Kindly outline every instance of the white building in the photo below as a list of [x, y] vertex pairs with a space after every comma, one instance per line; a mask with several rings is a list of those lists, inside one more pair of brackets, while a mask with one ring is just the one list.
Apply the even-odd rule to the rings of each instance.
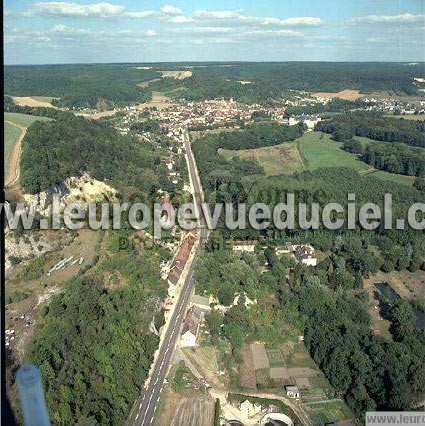
[[296, 386], [290, 385], [292, 386], [285, 386], [286, 395], [291, 398], [295, 398], [296, 399], [300, 398], [300, 393], [298, 387]]
[[307, 126], [307, 130], [311, 131], [314, 130], [315, 125], [320, 121], [321, 121], [321, 118], [313, 118], [311, 119], [306, 119], [302, 122]]
[[240, 240], [235, 240], [237, 241], [233, 241], [232, 250], [235, 251], [254, 252], [255, 246], [258, 242], [254, 240], [246, 240], [248, 241]]

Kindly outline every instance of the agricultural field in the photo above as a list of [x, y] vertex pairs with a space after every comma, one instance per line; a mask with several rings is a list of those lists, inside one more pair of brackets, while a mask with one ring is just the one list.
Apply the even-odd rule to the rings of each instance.
[[[296, 384], [300, 390], [301, 400], [313, 419], [322, 419], [328, 421], [353, 419], [353, 415], [342, 399], [334, 399], [335, 393], [331, 385], [317, 366], [306, 349], [304, 343], [291, 340], [279, 345], [270, 346], [258, 342], [250, 345], [252, 356], [252, 368], [255, 372], [257, 389], [265, 392], [289, 384]], [[247, 358], [245, 353], [242, 358]]]
[[163, 395], [160, 401], [153, 424], [156, 426], [170, 426], [203, 425], [207, 426], [213, 424], [214, 414], [214, 400], [210, 398], [203, 384], [199, 380], [185, 364], [183, 360], [172, 366], [167, 376], [167, 382], [164, 387]]
[[315, 425], [316, 424], [324, 424], [331, 423], [337, 419], [340, 421], [349, 420], [353, 418], [353, 415], [345, 403], [341, 400], [333, 400], [329, 402], [311, 405], [308, 407], [312, 410], [311, 417]]
[[54, 98], [53, 97], [37, 96], [34, 96], [30, 97], [13, 97], [14, 102], [18, 105], [22, 106], [37, 107], [41, 107], [56, 108], [51, 103]]
[[[320, 167], [347, 167], [352, 168], [364, 176], [373, 176], [383, 180], [394, 182], [407, 186], [412, 186], [414, 181], [414, 177], [395, 174], [384, 171], [374, 169], [359, 159], [357, 155], [346, 152], [341, 149], [343, 143], [332, 140], [330, 135], [319, 132], [310, 132], [305, 134], [297, 140], [299, 148], [308, 170], [314, 170]], [[374, 141], [365, 137], [355, 137], [365, 146], [369, 143]]]
[[214, 416], [214, 400], [202, 398], [184, 398], [179, 404], [171, 423], [172, 426], [208, 426], [213, 424]]
[[353, 90], [347, 89], [336, 93], [334, 92], [321, 92], [313, 93], [313, 96], [317, 98], [330, 99], [334, 99], [351, 100], [349, 101], [359, 99], [365, 96], [365, 95], [360, 94], [360, 90]]
[[8, 121], [21, 126], [26, 127], [30, 126], [33, 122], [38, 121], [49, 121], [52, 119], [45, 117], [37, 116], [26, 114], [17, 113], [5, 112], [4, 115], [4, 121]]
[[[301, 391], [303, 400], [308, 401], [327, 401], [328, 395], [333, 393], [332, 388], [318, 368], [310, 356], [302, 342], [297, 342], [292, 339], [282, 344], [269, 346], [263, 343], [257, 342], [243, 348], [241, 354], [244, 363], [247, 368], [250, 364], [251, 368], [255, 373], [255, 378], [258, 389], [274, 388], [290, 384], [296, 384]], [[246, 382], [246, 378], [247, 372], [240, 369], [240, 383]], [[251, 353], [247, 353], [246, 348], [249, 348]], [[246, 362], [252, 359], [250, 363]]]
[[236, 151], [232, 150], [220, 149], [218, 153], [229, 160], [236, 156], [242, 159], [249, 159], [256, 160], [264, 169], [267, 176], [284, 174], [289, 175], [293, 174], [295, 172], [303, 169], [303, 164], [302, 159], [298, 150], [296, 142], [286, 142], [275, 146], [252, 149], [240, 150]]
[[163, 78], [173, 78], [179, 80], [183, 80], [183, 79], [192, 77], [193, 72], [190, 70], [176, 70], [172, 71], [168, 70], [162, 71], [164, 70], [160, 70], [161, 76]]

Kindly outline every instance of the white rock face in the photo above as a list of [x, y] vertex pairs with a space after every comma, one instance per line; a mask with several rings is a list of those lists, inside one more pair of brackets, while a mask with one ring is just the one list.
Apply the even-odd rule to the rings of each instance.
[[25, 200], [28, 205], [35, 203], [37, 204], [37, 211], [44, 215], [49, 215], [51, 211], [51, 206], [54, 196], [58, 196], [61, 202], [61, 211], [68, 203], [79, 202], [83, 208], [87, 206], [87, 203], [102, 201], [115, 201], [117, 198], [117, 191], [106, 183], [97, 180], [91, 177], [88, 173], [84, 173], [81, 177], [70, 177], [60, 184], [34, 195], [28, 194], [24, 195]]
[[[113, 188], [105, 183], [92, 178], [88, 173], [84, 173], [81, 177], [70, 177], [60, 184], [49, 189], [36, 194], [24, 194], [25, 205], [30, 206], [36, 203], [36, 211], [46, 217], [50, 216], [52, 208], [53, 197], [58, 196], [60, 200], [60, 210], [63, 210], [66, 205], [70, 203], [80, 203], [81, 207], [86, 208], [88, 203], [95, 202], [112, 202], [117, 200], [117, 191]], [[16, 241], [11, 231], [7, 229], [5, 237], [5, 261], [6, 271], [9, 271], [12, 266], [9, 257], [13, 256], [23, 260], [35, 256], [39, 256], [44, 253], [53, 250], [46, 237], [44, 238], [43, 232], [38, 232], [39, 240], [35, 242], [34, 235], [29, 234]]]
[[5, 271], [7, 275], [12, 265], [9, 259], [12, 256], [24, 260], [34, 256], [39, 256], [51, 250], [51, 247], [44, 237], [38, 233], [39, 237], [37, 242], [34, 235], [26, 235], [17, 241], [10, 230], [6, 230], [5, 235]]

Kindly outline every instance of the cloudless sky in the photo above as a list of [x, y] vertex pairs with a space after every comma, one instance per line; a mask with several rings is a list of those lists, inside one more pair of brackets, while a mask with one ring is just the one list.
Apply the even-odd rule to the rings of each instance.
[[68, 2], [49, 2], [37, 0], [4, 0], [4, 47], [6, 64], [70, 63], [81, 62], [146, 62], [169, 61], [289, 61], [294, 60], [333, 61], [425, 61], [425, 0], [236, 0], [171, 0], [167, 1], [149, 0], [138, 1], [130, 0], [99, 1], [75, 0]]

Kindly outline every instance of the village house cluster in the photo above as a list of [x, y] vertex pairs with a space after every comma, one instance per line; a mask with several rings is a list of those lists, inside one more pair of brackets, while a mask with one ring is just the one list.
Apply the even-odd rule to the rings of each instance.
[[241, 121], [251, 121], [254, 113], [261, 114], [275, 120], [279, 120], [283, 118], [285, 114], [285, 108], [281, 106], [267, 107], [257, 104], [249, 105], [237, 102], [232, 99], [228, 100], [222, 99], [216, 99], [197, 102], [183, 102], [172, 107], [168, 107], [162, 110], [156, 110], [151, 112], [151, 117], [160, 121], [165, 128], [172, 134], [176, 134], [176, 131], [183, 126], [190, 128], [211, 128], [223, 126]]
[[378, 98], [371, 96], [362, 98], [362, 100], [365, 104], [365, 109], [368, 111], [376, 111], [380, 112], [391, 113], [395, 115], [406, 115], [425, 114], [425, 100], [411, 101], [408, 102], [390, 98]]

